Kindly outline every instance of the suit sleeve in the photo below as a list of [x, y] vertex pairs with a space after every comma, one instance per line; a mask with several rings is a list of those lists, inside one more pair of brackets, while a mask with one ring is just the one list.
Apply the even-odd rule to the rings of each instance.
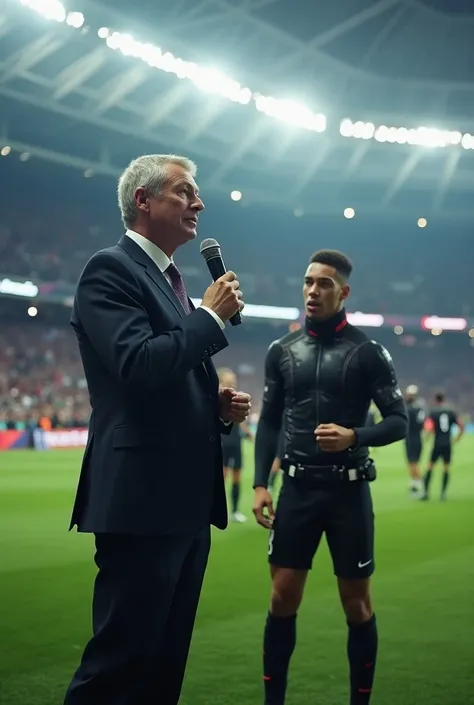
[[87, 263], [78, 285], [75, 298], [76, 315], [89, 340], [101, 361], [122, 385], [136, 391], [157, 389], [174, 381], [199, 365], [211, 355], [226, 347], [228, 343], [218, 324], [206, 311], [198, 309], [187, 316], [173, 329], [156, 336], [152, 331], [148, 314], [143, 305], [140, 286], [133, 273], [114, 257], [106, 253], [99, 253]]
[[360, 350], [362, 369], [371, 399], [374, 401], [382, 416], [382, 422], [371, 427], [362, 427], [354, 429], [357, 439], [358, 446], [384, 446], [403, 439], [407, 435], [408, 425], [408, 419], [402, 393], [399, 387], [391, 356], [385, 348], [374, 341], [369, 341]]
[[277, 452], [279, 435], [281, 427], [285, 401], [284, 387], [280, 367], [282, 349], [280, 343], [276, 342], [269, 347], [265, 363], [265, 377], [263, 403], [256, 434], [255, 445], [255, 467], [254, 488], [260, 486], [267, 487], [269, 474]]

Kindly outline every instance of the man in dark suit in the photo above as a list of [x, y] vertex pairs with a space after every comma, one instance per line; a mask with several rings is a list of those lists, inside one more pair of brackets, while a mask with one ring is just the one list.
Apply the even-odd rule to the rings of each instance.
[[97, 573], [93, 599], [93, 633], [65, 697], [66, 705], [176, 705], [180, 695], [197, 607], [210, 547], [210, 524], [222, 529], [227, 526], [220, 434], [248, 417], [251, 397], [230, 388], [220, 388], [211, 356], [228, 345], [223, 330], [226, 321], [244, 306], [236, 277], [231, 271], [207, 288], [200, 307], [194, 310], [172, 256], [178, 247], [195, 238], [199, 213], [203, 208], [195, 180], [196, 166], [188, 159], [171, 155], [147, 155], [134, 160], [119, 178], [118, 202], [127, 232], [116, 245], [95, 254], [86, 265], [77, 288], [71, 321], [76, 333], [90, 393], [92, 411], [89, 432], [71, 524], [95, 535]]

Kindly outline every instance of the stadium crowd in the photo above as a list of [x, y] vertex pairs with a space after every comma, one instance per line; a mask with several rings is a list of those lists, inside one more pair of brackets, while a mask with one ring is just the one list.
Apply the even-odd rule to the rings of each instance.
[[[286, 223], [275, 221], [275, 242], [284, 242], [292, 232], [294, 250], [291, 257], [282, 258], [281, 250], [266, 241], [268, 226], [259, 220], [260, 216], [245, 209], [232, 218], [232, 228], [238, 231], [219, 236], [228, 260], [238, 272], [248, 302], [269, 305], [301, 306], [302, 270], [312, 249], [317, 249], [322, 243], [347, 252], [356, 265], [352, 278], [351, 310], [371, 313], [417, 315], [474, 316], [469, 267], [459, 267], [459, 250], [462, 246], [464, 235], [457, 234], [458, 247], [452, 247], [451, 242], [437, 231], [428, 243], [425, 232], [416, 240], [409, 232], [401, 233], [410, 243], [411, 254], [402, 246], [396, 232], [389, 231], [379, 235], [379, 227], [370, 225], [371, 242], [365, 230], [366, 226], [356, 222], [347, 223], [337, 220], [326, 228], [325, 224], [319, 226], [324, 234], [308, 235], [301, 220], [294, 218]], [[39, 282], [66, 282], [74, 285], [88, 257], [99, 249], [116, 243], [122, 227], [115, 214], [95, 213], [92, 205], [84, 212], [73, 205], [65, 206], [63, 217], [48, 220], [49, 205], [43, 202], [30, 210], [27, 216], [17, 210], [10, 221], [7, 215], [0, 224], [0, 276], [15, 276]], [[179, 263], [192, 296], [200, 296], [209, 283], [208, 275], [199, 259], [196, 248], [185, 248], [179, 255]], [[202, 233], [221, 229], [220, 223], [228, 220], [228, 204], [212, 205], [212, 217], [203, 214]], [[439, 286], [440, 282], [455, 277], [456, 286]], [[312, 231], [315, 226], [311, 220], [307, 226]]]
[[[87, 424], [89, 413], [89, 398], [75, 337], [64, 319], [55, 325], [28, 318], [24, 323], [4, 321], [0, 331], [0, 428], [23, 428], [25, 424], [40, 422], [54, 428], [80, 427]], [[448, 349], [443, 341], [424, 334], [417, 345], [406, 346], [393, 334], [385, 333], [377, 338], [389, 348], [394, 358], [402, 386], [414, 383], [420, 386], [421, 394], [429, 406], [435, 392], [442, 389], [461, 414], [474, 418], [474, 388], [469, 366], [474, 350], [465, 337], [451, 333]], [[242, 387], [249, 390], [254, 399], [254, 410], [258, 413], [263, 385], [263, 363], [268, 343], [285, 333], [285, 328], [277, 329], [269, 326], [249, 324], [255, 332], [253, 342], [249, 339], [243, 343], [235, 342], [216, 357], [216, 363], [238, 371]]]
[[[397, 238], [392, 224], [383, 229], [372, 224], [367, 232], [361, 221], [345, 222], [342, 218], [319, 224], [319, 231], [313, 235], [314, 223], [300, 218], [274, 219], [271, 234], [263, 214], [221, 203], [212, 203], [204, 217], [201, 231], [212, 234], [224, 221], [229, 223], [228, 232], [219, 237], [228, 261], [238, 273], [247, 301], [256, 304], [301, 306], [302, 269], [312, 248], [327, 243], [329, 232], [332, 247], [343, 249], [355, 262], [349, 310], [383, 314], [461, 316], [474, 315], [469, 268], [458, 266], [459, 250], [436, 230], [428, 248], [427, 232], [415, 228], [418, 240], [405, 233], [412, 249], [409, 257]], [[63, 310], [61, 320], [41, 315], [34, 320], [13, 315], [5, 318], [7, 300], [3, 298], [0, 313], [0, 427], [13, 427], [47, 418], [53, 427], [82, 425], [87, 421], [89, 410], [88, 394], [74, 336], [67, 322], [68, 313]], [[98, 192], [91, 191], [86, 209], [71, 200], [66, 171], [64, 185], [65, 195], [60, 207], [61, 217], [49, 218], [49, 211], [57, 205], [50, 202], [52, 189], [40, 183], [26, 214], [14, 190], [7, 194], [10, 206], [0, 225], [0, 277], [16, 277], [37, 283], [62, 282], [74, 285], [83, 266], [92, 253], [117, 241], [122, 227], [117, 218], [112, 194], [108, 194], [106, 209]], [[443, 389], [462, 414], [474, 415], [474, 388], [469, 373], [474, 347], [465, 334], [446, 334], [439, 339], [425, 334], [396, 338], [391, 331], [380, 329], [372, 332], [393, 354], [402, 385], [417, 383], [428, 403], [436, 390]], [[253, 394], [257, 412], [262, 391], [263, 360], [269, 343], [286, 332], [285, 326], [256, 325], [251, 323], [251, 335], [235, 336], [230, 347], [219, 355], [215, 362], [239, 370], [242, 386]], [[209, 277], [195, 247], [179, 253], [179, 266], [185, 277], [190, 295], [199, 297], [209, 284]], [[274, 242], [288, 242], [289, 231], [292, 235], [292, 257], [285, 257]], [[79, 191], [82, 203], [89, 192]], [[465, 234], [457, 234], [459, 247]], [[228, 220], [229, 208], [234, 208], [232, 218]]]

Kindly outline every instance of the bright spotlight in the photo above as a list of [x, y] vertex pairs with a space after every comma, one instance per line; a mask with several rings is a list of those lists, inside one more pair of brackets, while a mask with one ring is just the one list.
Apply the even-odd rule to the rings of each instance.
[[402, 326], [400, 325], [398, 325], [394, 327], [394, 333], [398, 336], [403, 334], [404, 330]]
[[98, 34], [99, 38], [104, 39], [106, 39], [109, 35], [109, 29], [105, 27], [101, 27], [98, 31]]
[[352, 208], [346, 208], [343, 213], [345, 218], [347, 219], [351, 219], [355, 217], [355, 210]]
[[471, 328], [468, 333], [469, 337], [473, 339], [474, 339], [474, 328]]
[[7, 145], [3, 147], [0, 152], [1, 156], [7, 156], [9, 155], [11, 151], [11, 147]]
[[80, 29], [84, 23], [84, 15], [80, 12], [71, 12], [67, 15], [66, 22], [70, 26], [76, 29]]
[[38, 310], [36, 307], [32, 306], [28, 308], [27, 312], [29, 317], [34, 317], [38, 314]]
[[231, 192], [230, 196], [232, 200], [236, 202], [241, 200], [242, 198], [242, 194], [240, 191], [236, 190], [235, 190]]
[[417, 222], [418, 227], [421, 228], [425, 228], [427, 225], [427, 220], [424, 218], [419, 218]]

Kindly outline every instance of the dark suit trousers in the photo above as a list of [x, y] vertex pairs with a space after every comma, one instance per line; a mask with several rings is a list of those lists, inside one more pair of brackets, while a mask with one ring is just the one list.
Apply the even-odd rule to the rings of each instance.
[[81, 663], [67, 691], [64, 705], [176, 705], [179, 700], [200, 593], [210, 548], [210, 527], [196, 535], [145, 537], [113, 534], [97, 534], [95, 561], [99, 569], [95, 583], [93, 601], [93, 636], [85, 648]]

